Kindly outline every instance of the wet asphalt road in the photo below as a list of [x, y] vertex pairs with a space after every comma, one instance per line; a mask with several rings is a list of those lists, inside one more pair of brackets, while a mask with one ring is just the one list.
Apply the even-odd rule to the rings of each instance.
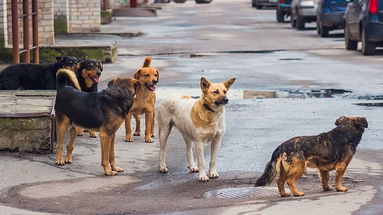
[[[197, 182], [198, 175], [189, 173], [186, 167], [185, 146], [179, 133], [174, 129], [169, 139], [167, 163], [169, 167], [169, 173], [164, 175], [158, 174], [158, 140], [151, 144], [144, 143], [142, 137], [138, 137], [134, 143], [123, 143], [123, 128], [117, 134], [117, 162], [127, 171], [111, 179], [102, 176], [99, 160], [99, 146], [96, 140], [84, 137], [79, 139], [75, 151], [74, 164], [61, 167], [52, 166], [55, 156], [3, 154], [1, 160], [5, 164], [1, 169], [3, 184], [0, 198], [3, 204], [39, 212], [79, 214], [142, 214], [146, 213], [203, 214], [221, 214], [224, 206], [230, 207], [243, 204], [255, 199], [269, 199], [271, 205], [280, 201], [275, 189], [264, 190], [254, 197], [247, 196], [227, 199], [205, 198], [207, 192], [223, 188], [246, 188], [251, 187], [277, 145], [293, 136], [318, 134], [333, 128], [335, 119], [342, 115], [366, 116], [369, 121], [369, 127], [360, 146], [360, 155], [356, 158], [379, 163], [382, 157], [383, 108], [359, 106], [354, 103], [376, 103], [380, 101], [368, 99], [379, 97], [382, 93], [382, 74], [383, 52], [379, 51], [377, 56], [364, 57], [358, 52], [349, 52], [344, 49], [342, 30], [328, 38], [319, 38], [312, 23], [306, 31], [293, 31], [288, 23], [276, 24], [274, 10], [254, 10], [248, 0], [215, 0], [211, 5], [195, 5], [192, 0], [184, 4], [165, 5], [156, 18], [119, 18], [111, 25], [103, 26], [102, 31], [111, 33], [141, 31], [143, 36], [130, 38], [113, 35], [76, 35], [59, 37], [57, 43], [93, 43], [114, 42], [118, 44], [119, 58], [116, 63], [105, 65], [100, 88], [104, 88], [109, 80], [116, 76], [130, 76], [142, 64], [143, 56], [153, 55], [153, 66], [160, 68], [160, 82], [157, 92], [158, 102], [169, 93], [176, 91], [195, 96], [200, 96], [199, 79], [203, 75], [215, 83], [233, 77], [238, 78], [229, 94], [230, 101], [226, 115], [226, 131], [218, 158], [219, 179], [204, 183]], [[345, 183], [356, 190], [368, 185], [376, 188], [380, 186], [381, 174], [366, 175], [349, 172]], [[318, 177], [314, 174], [308, 174], [301, 186], [307, 190], [307, 201], [314, 201], [320, 191]], [[325, 98], [311, 98], [310, 93], [324, 89], [343, 89], [352, 92]], [[267, 99], [253, 98], [244, 99], [244, 90], [275, 92], [280, 98]], [[380, 172], [379, 166], [370, 168], [372, 172]], [[368, 211], [369, 205], [361, 201], [364, 208]], [[209, 154], [208, 147], [204, 155], [208, 160]], [[20, 172], [25, 173], [33, 177], [20, 176]], [[36, 166], [28, 168], [29, 162]], [[72, 192], [71, 187], [80, 187]], [[374, 194], [364, 200], [373, 199]], [[348, 214], [341, 210], [338, 214]], [[329, 97], [321, 93], [320, 97]], [[16, 167], [7, 171], [7, 167]], [[330, 193], [335, 196], [343, 194]], [[350, 211], [356, 211], [359, 206]]]

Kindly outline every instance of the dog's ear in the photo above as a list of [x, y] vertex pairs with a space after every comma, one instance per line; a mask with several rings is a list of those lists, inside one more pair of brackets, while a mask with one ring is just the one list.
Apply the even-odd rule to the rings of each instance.
[[232, 78], [230, 79], [225, 81], [224, 84], [227, 90], [229, 90], [229, 89], [234, 82], [235, 82], [236, 78]]
[[109, 81], [107, 86], [109, 87], [110, 86], [115, 83], [118, 78], [113, 78], [113, 79]]
[[103, 64], [100, 62], [98, 62], [98, 65], [101, 73], [103, 70]]
[[365, 117], [359, 117], [355, 120], [355, 124], [364, 128], [368, 128], [368, 123]]
[[138, 69], [134, 74], [134, 76], [133, 77], [138, 80], [140, 75], [141, 69]]
[[200, 86], [203, 92], [207, 91], [211, 84], [212, 83], [208, 81], [205, 77], [201, 77], [200, 82]]
[[157, 82], [159, 82], [159, 70], [156, 70], [157, 76]]
[[342, 116], [340, 117], [336, 120], [335, 125], [338, 126], [344, 122], [347, 118], [346, 116]]
[[56, 61], [59, 62], [63, 60], [65, 58], [61, 56], [56, 56]]

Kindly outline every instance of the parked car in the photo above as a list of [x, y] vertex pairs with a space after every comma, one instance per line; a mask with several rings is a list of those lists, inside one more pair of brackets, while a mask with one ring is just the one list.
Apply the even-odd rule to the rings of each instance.
[[252, 0], [252, 7], [255, 7], [257, 9], [262, 9], [264, 7], [275, 7], [276, 5], [277, 0]]
[[316, 21], [317, 0], [292, 0], [291, 5], [291, 25], [292, 27], [296, 27], [297, 29], [302, 30], [305, 28], [305, 23], [308, 22], [312, 22]]
[[318, 2], [317, 13], [317, 30], [318, 34], [322, 37], [328, 37], [329, 33], [329, 31], [339, 29], [343, 29], [344, 27], [344, 15], [348, 2], [348, 0], [319, 0]]
[[375, 54], [375, 50], [377, 46], [383, 46], [383, 0], [352, 0], [348, 5], [345, 14], [345, 41], [347, 50], [356, 50], [358, 42], [362, 42], [362, 55], [371, 55]]
[[291, 0], [278, 0], [276, 4], [276, 18], [278, 22], [284, 22], [286, 17], [290, 16], [291, 8]]

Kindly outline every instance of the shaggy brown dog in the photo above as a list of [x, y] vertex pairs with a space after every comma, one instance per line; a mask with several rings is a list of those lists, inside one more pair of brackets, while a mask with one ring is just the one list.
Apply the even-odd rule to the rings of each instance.
[[126, 136], [125, 141], [129, 142], [133, 142], [132, 130], [131, 125], [131, 118], [133, 114], [136, 122], [136, 128], [133, 136], [140, 136], [140, 123], [141, 125], [140, 116], [141, 114], [145, 114], [145, 136], [144, 138], [145, 142], [153, 142], [152, 137], [154, 137], [155, 108], [156, 96], [155, 92], [157, 84], [159, 80], [159, 73], [158, 69], [149, 67], [151, 63], [152, 57], [146, 57], [142, 68], [141, 68], [134, 74], [134, 78], [138, 80], [141, 86], [137, 89], [132, 108], [126, 118], [125, 124], [126, 132]]
[[277, 183], [281, 197], [285, 197], [290, 195], [285, 190], [284, 185], [286, 181], [290, 189], [294, 196], [302, 196], [305, 194], [299, 191], [296, 185], [296, 181], [306, 172], [306, 167], [317, 168], [322, 181], [322, 186], [325, 192], [333, 189], [328, 185], [329, 175], [329, 171], [336, 170], [335, 187], [337, 191], [345, 192], [349, 189], [343, 185], [343, 176], [348, 165], [356, 151], [356, 148], [360, 141], [365, 129], [369, 126], [365, 117], [350, 117], [342, 116], [336, 120], [335, 124], [337, 127], [330, 131], [316, 136], [303, 136], [293, 138], [283, 143], [273, 152], [271, 160], [268, 163], [263, 174], [256, 182], [255, 186], [264, 186], [271, 183], [278, 173], [279, 177]]
[[[135, 90], [138, 86], [138, 81], [132, 78], [127, 78], [115, 80], [109, 84], [107, 88], [101, 92], [81, 92], [76, 76], [69, 70], [61, 69], [57, 74], [58, 87], [56, 97], [55, 110], [57, 126], [57, 133], [58, 135], [56, 165], [72, 164], [72, 154], [74, 147], [74, 141], [77, 135], [75, 127], [76, 126], [99, 132], [101, 143], [101, 164], [106, 175], [114, 175], [124, 170], [116, 166], [115, 161], [114, 146], [115, 134], [123, 122], [131, 107], [133, 102], [133, 98], [135, 94]], [[66, 147], [68, 151], [64, 159], [62, 146], [65, 133], [69, 126], [70, 128], [70, 139]], [[75, 87], [67, 86], [67, 82], [72, 82]]]

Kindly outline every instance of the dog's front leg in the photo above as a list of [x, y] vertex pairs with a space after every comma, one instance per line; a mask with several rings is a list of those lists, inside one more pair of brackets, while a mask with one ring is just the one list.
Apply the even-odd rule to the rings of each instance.
[[151, 143], [153, 142], [152, 135], [152, 130], [154, 113], [152, 112], [146, 112], [145, 115], [145, 139], [144, 137], [145, 142]]
[[113, 138], [112, 136], [109, 152], [109, 160], [111, 167], [111, 168], [113, 171], [122, 172], [124, 171], [124, 169], [116, 166], [115, 163], [115, 151], [114, 147], [115, 143], [115, 135], [113, 135]]
[[199, 173], [199, 181], [201, 182], [205, 182], [209, 181], [209, 177], [207, 176], [205, 171], [204, 168], [205, 164], [204, 157], [204, 143], [202, 142], [196, 142], [196, 147], [197, 157]]
[[343, 176], [348, 165], [348, 163], [344, 162], [339, 162], [341, 163], [337, 163], [335, 167], [336, 171], [336, 177], [335, 182], [336, 186], [336, 190], [340, 192], [344, 192], [348, 190], [348, 188], [344, 186], [343, 185]]
[[211, 144], [211, 155], [209, 169], [209, 177], [212, 178], [218, 178], [219, 176], [218, 172], [216, 170], [216, 161], [217, 155], [219, 150], [222, 137], [222, 136], [218, 134], [213, 140]]
[[133, 139], [131, 127], [131, 119], [132, 115], [131, 112], [129, 112], [125, 120], [125, 131], [126, 135], [125, 140], [127, 142], [133, 142]]
[[101, 146], [101, 164], [103, 167], [105, 175], [111, 176], [117, 174], [117, 171], [113, 171], [111, 167], [110, 160], [110, 146], [112, 138], [110, 136], [103, 132], [100, 132]]

